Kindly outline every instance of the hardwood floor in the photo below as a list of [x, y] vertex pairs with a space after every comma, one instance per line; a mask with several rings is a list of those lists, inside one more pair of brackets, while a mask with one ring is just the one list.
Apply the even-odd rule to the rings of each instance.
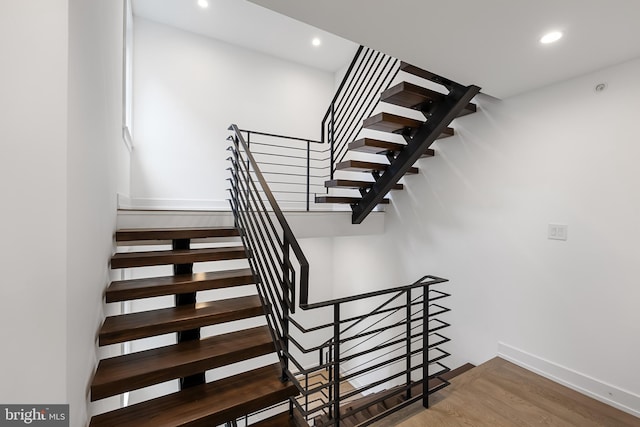
[[419, 404], [415, 404], [372, 426], [378, 427], [424, 427], [505, 427], [524, 426], [629, 427], [640, 427], [640, 419], [597, 401], [499, 358], [495, 358], [453, 379], [451, 385], [431, 398], [431, 408], [427, 411]]

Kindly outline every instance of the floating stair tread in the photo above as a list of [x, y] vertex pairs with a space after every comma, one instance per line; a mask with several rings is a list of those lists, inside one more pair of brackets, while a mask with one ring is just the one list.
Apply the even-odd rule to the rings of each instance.
[[107, 317], [99, 332], [99, 345], [107, 345], [137, 339], [196, 328], [260, 315], [264, 313], [260, 298], [256, 295], [247, 296], [222, 300], [205, 302], [142, 312]]
[[[350, 150], [375, 154], [380, 154], [384, 155], [389, 152], [398, 152], [403, 150], [406, 145], [404, 144], [368, 138], [363, 138], [352, 142], [348, 145], [348, 149]], [[432, 149], [428, 149], [421, 157], [433, 157], [436, 152]]]
[[279, 364], [274, 364], [209, 383], [185, 389], [181, 391], [93, 417], [89, 427], [174, 427], [178, 426], [207, 427], [218, 425], [283, 401], [297, 394], [297, 388], [290, 382], [282, 383], [279, 378], [281, 371]]
[[110, 284], [105, 295], [107, 303], [144, 298], [209, 290], [256, 283], [250, 268], [242, 269], [218, 271], [150, 278], [115, 281]]
[[[351, 171], [369, 172], [378, 171], [385, 171], [389, 166], [388, 164], [384, 164], [372, 162], [363, 161], [355, 160], [348, 160], [338, 163], [336, 166], [336, 170]], [[417, 174], [419, 171], [417, 167], [412, 167], [405, 173], [410, 174]]]
[[[363, 124], [363, 128], [392, 133], [401, 133], [406, 130], [410, 131], [417, 128], [425, 122], [422, 121], [392, 114], [391, 113], [381, 112], [364, 120]], [[448, 126], [437, 139], [440, 139], [454, 135], [454, 129]]]
[[[315, 201], [317, 203], [328, 203], [349, 204], [357, 204], [362, 198], [358, 197], [332, 196], [316, 196]], [[379, 204], [389, 204], [389, 199], [385, 198], [380, 201]]]
[[206, 228], [169, 228], [147, 229], [122, 229], [116, 231], [115, 239], [119, 242], [135, 241], [154, 240], [194, 239], [201, 238], [228, 237], [239, 236], [239, 231], [234, 227], [208, 227]]
[[288, 412], [283, 412], [283, 413], [276, 415], [256, 423], [250, 424], [251, 427], [298, 427], [298, 425], [292, 417], [290, 417]]
[[[384, 102], [416, 110], [420, 110], [432, 104], [441, 102], [446, 97], [442, 93], [432, 90], [407, 82], [402, 82], [384, 91], [381, 95], [380, 100]], [[460, 113], [458, 117], [476, 112], [477, 108], [475, 104], [469, 103]]]
[[100, 361], [91, 385], [91, 401], [96, 400], [166, 381], [194, 374], [273, 352], [274, 346], [268, 326], [261, 326], [206, 338], [201, 340], [196, 340], [106, 359]]
[[[370, 187], [375, 183], [372, 181], [361, 181], [353, 180], [336, 179], [325, 181], [325, 188], [346, 188], [355, 189], [366, 188]], [[395, 190], [402, 190], [404, 185], [400, 184], [395, 184], [393, 188]]]
[[111, 269], [150, 266], [172, 264], [185, 264], [189, 263], [236, 259], [245, 258], [246, 256], [244, 246], [237, 246], [233, 247], [224, 247], [174, 250], [116, 253], [111, 260]]
[[406, 129], [414, 129], [423, 124], [423, 121], [418, 120], [385, 112], [381, 112], [364, 120], [363, 124], [363, 128], [394, 133], [401, 132]]

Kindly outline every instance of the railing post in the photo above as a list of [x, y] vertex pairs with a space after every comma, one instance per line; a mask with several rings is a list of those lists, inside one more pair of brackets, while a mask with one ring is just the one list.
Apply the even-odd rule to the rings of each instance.
[[[237, 192], [239, 186], [238, 182], [239, 164], [238, 166], [239, 158], [239, 142], [238, 137], [234, 135], [233, 139], [232, 137], [233, 148], [232, 152], [234, 161], [232, 163], [232, 175], [231, 186], [232, 184], [231, 195], [233, 201], [234, 201], [236, 207], [239, 211], [238, 201], [239, 197]], [[240, 223], [238, 222], [239, 213], [238, 211], [238, 215], [234, 215], [234, 224], [236, 228], [239, 228]]]
[[289, 318], [290, 314], [289, 303], [289, 280], [290, 276], [289, 265], [289, 255], [290, 243], [287, 236], [284, 234], [283, 241], [282, 281], [282, 288], [283, 296], [281, 300], [281, 307], [283, 315], [282, 325], [283, 335], [281, 338], [282, 344], [282, 372], [281, 379], [283, 382], [288, 381], [288, 376], [286, 372], [288, 365], [289, 341]]
[[339, 427], [340, 425], [340, 304], [334, 304], [334, 376], [333, 374], [334, 382], [333, 386], [334, 390], [334, 417], [335, 421], [334, 426]]
[[306, 211], [310, 211], [310, 142], [311, 141], [307, 140], [307, 166], [306, 187]]
[[330, 179], [333, 180], [334, 172], [334, 156], [335, 132], [334, 134], [335, 128], [335, 105], [332, 101], [331, 107], [330, 122]]
[[406, 313], [407, 318], [406, 327], [406, 336], [407, 340], [406, 347], [406, 368], [407, 372], [406, 375], [407, 395], [407, 400], [412, 397], [411, 384], [411, 376], [412, 372], [411, 367], [411, 359], [412, 355], [411, 342], [411, 336], [412, 308], [411, 289], [408, 289], [406, 293]]
[[429, 355], [429, 290], [428, 285], [422, 286], [423, 292], [423, 349], [423, 406], [425, 408], [429, 408], [429, 358], [428, 353]]
[[[249, 130], [247, 133], [247, 150], [251, 149], [250, 148], [251, 138], [251, 133]], [[247, 169], [249, 172], [250, 168], [250, 161], [251, 160], [247, 159]]]
[[334, 377], [333, 372], [334, 372], [333, 361], [333, 355], [332, 351], [333, 349], [333, 345], [329, 345], [327, 354], [328, 372], [329, 383], [328, 388], [328, 393], [329, 405], [328, 410], [330, 419], [333, 419], [333, 413], [334, 407], [330, 404], [333, 400], [333, 388], [330, 384]]

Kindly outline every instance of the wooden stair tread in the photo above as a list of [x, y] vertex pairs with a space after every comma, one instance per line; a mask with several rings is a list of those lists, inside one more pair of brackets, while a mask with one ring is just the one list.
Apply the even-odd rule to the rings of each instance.
[[250, 424], [251, 427], [298, 427], [298, 425], [292, 417], [290, 417], [288, 412], [281, 413], [256, 423]]
[[[380, 100], [384, 102], [416, 110], [422, 110], [430, 105], [441, 102], [446, 97], [442, 93], [407, 82], [402, 82], [384, 91], [381, 95]], [[476, 104], [470, 103], [459, 113], [458, 117], [477, 112]]]
[[[372, 181], [361, 181], [353, 180], [336, 179], [325, 181], [325, 188], [348, 188], [355, 189], [366, 188], [370, 187], [375, 183]], [[403, 184], [395, 184], [393, 188], [395, 190], [403, 190]]]
[[93, 401], [162, 382], [190, 375], [273, 352], [274, 346], [268, 326], [261, 326], [206, 338], [201, 340], [196, 340], [101, 360], [98, 365], [91, 387], [91, 400]]
[[363, 124], [363, 128], [393, 133], [401, 132], [406, 129], [414, 129], [423, 124], [423, 121], [418, 120], [384, 112], [381, 112], [364, 120]]
[[161, 228], [153, 229], [149, 228], [141, 229], [125, 229], [117, 230], [115, 237], [117, 242], [152, 240], [196, 239], [199, 238], [228, 237], [239, 236], [239, 231], [234, 227], [209, 227], [203, 228], [189, 227], [183, 228]]
[[[403, 150], [406, 144], [397, 143], [369, 138], [363, 138], [350, 143], [348, 144], [348, 150], [350, 150], [375, 154], [380, 154], [384, 155], [389, 152], [399, 152]], [[436, 152], [432, 149], [428, 149], [421, 157], [433, 157]]]
[[[315, 196], [315, 203], [328, 203], [349, 204], [357, 204], [362, 198], [358, 197], [334, 196]], [[389, 199], [385, 198], [378, 203], [383, 204], [389, 204]]]
[[282, 383], [279, 378], [281, 371], [279, 364], [274, 364], [209, 383], [188, 388], [181, 391], [93, 417], [89, 427], [174, 427], [178, 426], [201, 427], [219, 425], [255, 411], [283, 401], [298, 393], [294, 384], [290, 382]]
[[135, 313], [107, 317], [99, 332], [99, 346], [107, 345], [137, 339], [196, 328], [260, 315], [264, 313], [260, 298], [256, 295], [200, 303]]
[[[387, 170], [390, 164], [383, 164], [379, 163], [356, 160], [349, 160], [338, 163], [335, 170], [369, 172], [378, 171], [378, 172]], [[410, 174], [417, 174], [419, 171], [417, 167], [412, 167], [405, 173]]]
[[233, 247], [224, 247], [191, 249], [171, 250], [136, 252], [116, 253], [111, 259], [111, 269], [150, 266], [172, 264], [180, 264], [246, 258], [245, 250], [243, 246], [235, 246]]
[[[424, 122], [419, 120], [384, 112], [381, 112], [364, 120], [363, 124], [363, 128], [391, 133], [402, 133], [406, 131], [408, 132], [421, 126]], [[440, 139], [454, 135], [454, 129], [448, 126], [437, 139]]]
[[107, 303], [159, 296], [195, 292], [256, 283], [250, 268], [243, 269], [229, 270], [149, 278], [115, 281], [111, 283], [106, 291], [105, 296]]

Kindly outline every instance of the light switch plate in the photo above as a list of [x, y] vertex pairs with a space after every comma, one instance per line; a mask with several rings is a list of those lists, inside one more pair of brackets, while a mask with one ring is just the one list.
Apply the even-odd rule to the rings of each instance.
[[555, 240], [561, 240], [566, 241], [568, 237], [568, 226], [564, 224], [548, 224], [548, 239]]

